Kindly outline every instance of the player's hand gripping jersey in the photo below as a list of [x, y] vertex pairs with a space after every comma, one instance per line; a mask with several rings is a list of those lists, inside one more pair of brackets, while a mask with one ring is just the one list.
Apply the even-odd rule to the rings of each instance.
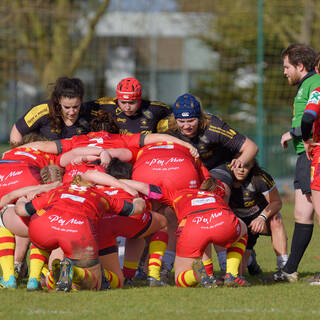
[[193, 158], [190, 154], [189, 149], [179, 145], [165, 142], [163, 143], [153, 144], [145, 146], [139, 152], [135, 163], [133, 169], [132, 179], [143, 182], [160, 186], [164, 186], [169, 189], [172, 190], [188, 188], [197, 188], [201, 186], [202, 181], [210, 177], [210, 174], [199, 159]]

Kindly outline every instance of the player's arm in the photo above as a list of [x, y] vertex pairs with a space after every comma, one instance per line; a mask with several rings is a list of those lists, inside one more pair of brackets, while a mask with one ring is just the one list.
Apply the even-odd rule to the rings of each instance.
[[266, 225], [267, 220], [280, 211], [282, 207], [282, 202], [277, 188], [275, 186], [271, 191], [265, 194], [264, 194], [266, 201], [267, 199], [268, 204], [260, 214], [260, 215], [251, 222], [249, 226], [250, 227], [252, 232], [255, 233], [261, 233], [265, 231]]
[[55, 188], [47, 192], [41, 193], [39, 196], [34, 199], [30, 201], [26, 197], [22, 197], [17, 200], [15, 207], [15, 211], [17, 215], [22, 216], [27, 216], [25, 217], [31, 216], [37, 212], [37, 210], [38, 210], [46, 206], [50, 201], [52, 197], [52, 194], [56, 192]]
[[193, 157], [199, 157], [198, 151], [197, 150], [194, 146], [189, 143], [175, 137], [167, 134], [157, 133], [150, 133], [145, 136], [144, 141], [144, 145], [156, 143], [161, 142], [166, 142], [175, 143], [183, 146], [189, 149], [190, 152]]
[[95, 170], [89, 170], [84, 173], [80, 176], [84, 179], [95, 184], [107, 186], [111, 186], [116, 188], [120, 188], [124, 190], [135, 197], [138, 196], [138, 192], [134, 189], [128, 186], [128, 185], [121, 181], [106, 173]]
[[124, 179], [122, 179], [120, 180], [140, 193], [145, 195], [149, 198], [147, 199], [158, 199], [162, 198], [162, 192], [160, 187], [142, 182], [134, 180]]
[[32, 142], [19, 146], [22, 147], [33, 148], [46, 153], [50, 153], [57, 154], [59, 153], [58, 146], [56, 142], [57, 141], [34, 141], [36, 142]]
[[142, 214], [146, 209], [146, 203], [144, 199], [140, 198], [135, 198], [134, 200], [133, 198], [133, 203], [134, 207], [132, 212], [131, 215], [135, 215]]
[[258, 147], [257, 146], [253, 141], [246, 137], [246, 138], [239, 151], [240, 155], [236, 158], [231, 161], [230, 166], [231, 169], [243, 167], [247, 164], [253, 159], [254, 159], [258, 151]]
[[18, 216], [26, 217], [31, 216], [28, 212], [26, 208], [26, 204], [29, 203], [31, 203], [24, 197], [22, 197], [18, 199], [14, 208], [15, 208], [15, 211]]
[[286, 132], [281, 136], [281, 140], [280, 142], [283, 149], [286, 149], [288, 146], [288, 141], [292, 140], [293, 134], [291, 133], [291, 129], [290, 131]]
[[99, 159], [102, 166], [107, 167], [112, 158], [118, 158], [119, 160], [129, 162], [132, 158], [132, 153], [129, 149], [125, 148], [113, 149], [104, 149], [93, 147], [80, 147], [71, 150], [63, 154], [60, 159], [60, 165], [64, 167], [71, 163], [74, 164], [81, 162], [93, 161]]
[[60, 185], [61, 185], [61, 182], [57, 181], [52, 183], [47, 184], [30, 186], [24, 187], [13, 191], [3, 196], [0, 201], [0, 206], [1, 208], [8, 204], [13, 202], [17, 199], [21, 197], [26, 197], [27, 200], [31, 200], [37, 195], [41, 193], [47, 192], [55, 188]]
[[[133, 156], [132, 151], [126, 148], [119, 148], [115, 149], [111, 148], [113, 149], [107, 149], [103, 150], [108, 152], [105, 153], [103, 151], [100, 155], [101, 164], [103, 167], [107, 167], [112, 158], [117, 158], [122, 161], [127, 162], [131, 161]], [[107, 157], [109, 156], [110, 158]]]
[[22, 141], [22, 135], [18, 130], [15, 124], [14, 124], [11, 130], [10, 135], [10, 143], [14, 145], [17, 145], [21, 143]]

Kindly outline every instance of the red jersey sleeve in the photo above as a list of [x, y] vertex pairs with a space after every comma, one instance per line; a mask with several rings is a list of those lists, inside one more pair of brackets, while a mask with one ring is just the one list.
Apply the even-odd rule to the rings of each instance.
[[305, 112], [309, 112], [313, 114], [317, 118], [319, 118], [320, 110], [320, 87], [311, 92], [310, 97], [306, 106], [305, 111]]
[[54, 189], [50, 191], [45, 193], [43, 193], [41, 194], [30, 202], [29, 202], [36, 211], [41, 209], [43, 208], [51, 202], [50, 200], [54, 197], [55, 194], [57, 189]]
[[136, 134], [129, 135], [123, 134], [121, 134], [121, 139], [123, 140], [127, 147], [139, 148], [143, 147], [143, 143], [145, 135], [143, 134], [138, 133]]
[[71, 139], [64, 139], [56, 140], [55, 143], [57, 144], [58, 154], [70, 151], [73, 147], [73, 138], [69, 138]]
[[200, 174], [201, 183], [207, 179], [212, 177], [211, 176], [211, 175], [207, 168], [206, 168], [200, 159], [201, 158], [198, 158], [194, 161], [196, 161], [196, 164]]
[[128, 200], [116, 198], [114, 197], [105, 196], [105, 201], [106, 199], [109, 205], [109, 208], [106, 213], [113, 213], [117, 214], [121, 216], [129, 216], [133, 213], [134, 209], [134, 205], [128, 198]]

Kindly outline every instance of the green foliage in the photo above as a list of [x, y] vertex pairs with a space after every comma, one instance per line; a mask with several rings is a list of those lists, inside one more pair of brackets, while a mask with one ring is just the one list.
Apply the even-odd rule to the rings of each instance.
[[[1, 2], [0, 13], [0, 17], [8, 17], [2, 24], [7, 30], [6, 34], [2, 34], [0, 38], [13, 45], [11, 54], [17, 64], [30, 63], [35, 70], [35, 79], [41, 84], [43, 89], [47, 87], [48, 83], [54, 82], [58, 76], [64, 75], [72, 76], [79, 67], [89, 49], [89, 46], [94, 35], [94, 31], [97, 23], [106, 10], [109, 5], [110, 0], [96, 1], [90, 1], [90, 5], [84, 6], [85, 2], [69, 0], [40, 1], [6, 0]], [[10, 52], [6, 51], [4, 54], [8, 60]]]
[[[202, 39], [219, 57], [209, 73], [204, 77], [200, 78], [198, 84], [193, 91], [201, 98], [205, 106], [210, 112], [221, 114], [226, 121], [245, 132], [250, 133], [248, 127], [253, 125], [252, 118], [256, 116], [257, 93], [257, 41], [259, 36], [257, 30], [258, 20], [258, 0], [223, 1], [215, 0], [200, 0], [198, 5], [190, 6], [188, 1], [179, 0], [180, 8], [185, 11], [196, 10], [202, 11], [204, 8], [213, 15], [212, 24], [207, 33], [202, 35]], [[278, 134], [290, 125], [290, 108], [296, 88], [290, 88], [282, 73], [282, 63], [280, 55], [283, 49], [293, 42], [303, 42], [315, 47], [319, 47], [317, 35], [320, 31], [319, 15], [320, 3], [308, 0], [289, 0], [283, 1], [269, 0], [263, 1], [264, 39], [264, 104], [267, 130]]]

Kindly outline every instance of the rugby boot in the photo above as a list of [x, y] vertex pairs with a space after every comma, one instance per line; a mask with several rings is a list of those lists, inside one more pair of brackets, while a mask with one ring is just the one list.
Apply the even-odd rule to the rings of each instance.
[[171, 270], [170, 270], [163, 264], [162, 264], [160, 272], [160, 280], [163, 281], [163, 282], [168, 284], [170, 282], [171, 276]]
[[199, 283], [199, 284], [201, 287], [210, 288], [217, 287], [223, 285], [223, 282], [220, 280], [215, 276], [209, 276], [206, 271], [204, 266], [201, 260], [195, 260], [192, 265], [192, 268], [196, 275], [196, 278]]
[[70, 259], [66, 258], [60, 263], [60, 269], [61, 267], [59, 279], [56, 284], [56, 290], [59, 291], [69, 292], [72, 288], [72, 287], [73, 267], [72, 262]]
[[298, 273], [296, 272], [290, 273], [292, 274], [287, 273], [281, 269], [276, 272], [262, 279], [262, 280], [265, 284], [272, 283], [291, 282], [289, 283], [297, 282], [298, 280]]
[[147, 286], [152, 287], [159, 287], [166, 286], [167, 284], [161, 280], [159, 280], [151, 276], [148, 276], [146, 281], [147, 285]]
[[39, 281], [35, 278], [30, 278], [29, 280], [28, 278], [27, 287], [27, 291], [35, 291], [42, 290], [42, 287], [40, 281]]
[[134, 284], [133, 279], [129, 278], [125, 278], [124, 281], [123, 287], [125, 288], [134, 287]]
[[15, 289], [17, 288], [17, 284], [16, 279], [14, 275], [11, 275], [7, 281], [4, 281], [3, 277], [0, 278], [0, 288], [3, 289]]
[[148, 276], [147, 275], [144, 271], [143, 266], [141, 266], [139, 265], [136, 273], [134, 279], [137, 280], [146, 280]]
[[224, 282], [224, 286], [231, 287], [248, 287], [252, 285], [243, 277], [241, 276], [234, 276], [230, 273], [228, 273], [225, 275]]
[[111, 289], [110, 283], [109, 281], [106, 277], [103, 268], [102, 270], [102, 274], [101, 285], [100, 290], [107, 290]]

